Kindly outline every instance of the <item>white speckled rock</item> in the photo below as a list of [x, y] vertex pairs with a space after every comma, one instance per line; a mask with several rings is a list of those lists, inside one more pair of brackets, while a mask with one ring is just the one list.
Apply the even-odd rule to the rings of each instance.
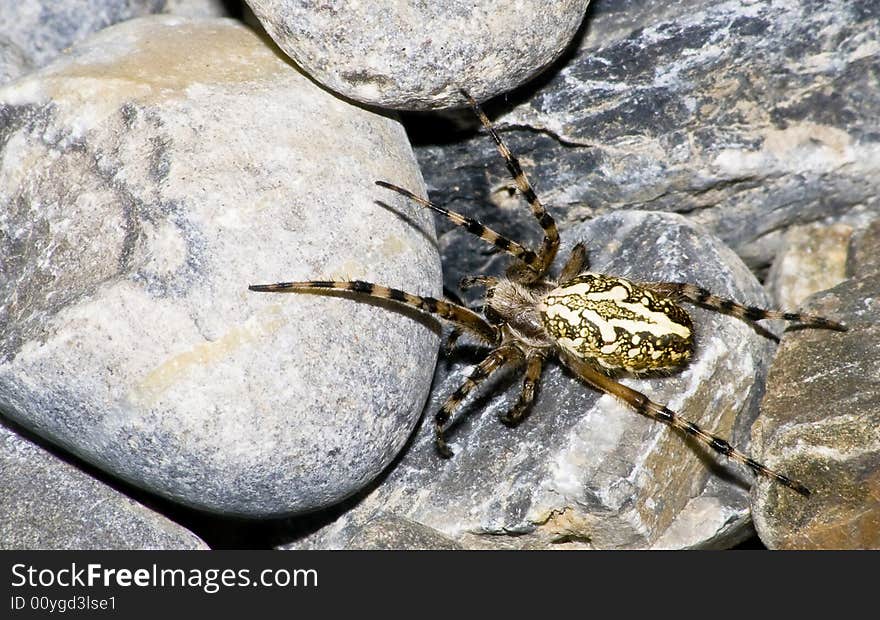
[[589, 0], [556, 0], [550, 11], [541, 0], [508, 0], [502, 3], [489, 0], [437, 0], [430, 2], [407, 0], [367, 0], [356, 2], [337, 0], [319, 3], [305, 0], [246, 0], [264, 27], [280, 47], [316, 80], [343, 95], [362, 102], [392, 108], [414, 110], [436, 109], [463, 104], [458, 90], [465, 87], [480, 101], [514, 88], [542, 71], [565, 50], [582, 22]]
[[187, 530], [107, 486], [20, 436], [0, 423], [0, 508], [0, 549], [206, 549], [207, 545]]
[[108, 28], [52, 65], [0, 90], [0, 305], [0, 406], [18, 421], [112, 473], [165, 496], [209, 511], [256, 516], [293, 513], [327, 506], [360, 489], [392, 460], [413, 428], [429, 390], [438, 340], [432, 325], [386, 307], [330, 296], [257, 294], [247, 291], [248, 283], [341, 276], [369, 279], [425, 294], [440, 293], [440, 268], [430, 217], [373, 184], [385, 178], [423, 193], [423, 184], [404, 131], [396, 120], [346, 104], [304, 77], [251, 30], [235, 21], [148, 17]]
[[[500, 378], [464, 405], [449, 437], [455, 456], [444, 462], [434, 450], [432, 424], [424, 424], [396, 468], [353, 509], [305, 538], [291, 543], [290, 548], [362, 547], [373, 544], [367, 524], [383, 515], [422, 524], [463, 546], [477, 548], [725, 548], [749, 536], [748, 493], [752, 475], [607, 396], [603, 397], [554, 363], [545, 370], [532, 412], [513, 430], [497, 421], [518, 396], [521, 381]], [[642, 280], [690, 281], [749, 304], [766, 304], [766, 297], [755, 277], [735, 255], [716, 238], [677, 215], [629, 211], [608, 214], [562, 232], [564, 247], [570, 248], [576, 239], [588, 242], [592, 269]], [[622, 381], [745, 450], [774, 343], [733, 317], [686, 305], [694, 321], [697, 344], [695, 359], [681, 371], [668, 377], [626, 378]], [[463, 382], [472, 368], [458, 356], [439, 365], [428, 416]], [[469, 363], [482, 356], [468, 355]]]

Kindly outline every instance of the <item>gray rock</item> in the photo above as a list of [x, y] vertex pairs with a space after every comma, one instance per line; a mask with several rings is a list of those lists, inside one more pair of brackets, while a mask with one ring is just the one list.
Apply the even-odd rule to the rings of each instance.
[[206, 549], [206, 545], [192, 533], [100, 482], [20, 436], [0, 423], [0, 503], [0, 549]]
[[[756, 530], [764, 544], [773, 549], [880, 549], [880, 407], [880, 380], [876, 371], [880, 363], [880, 274], [875, 270], [867, 270], [832, 289], [811, 297], [805, 306], [809, 311], [845, 321], [850, 330], [844, 333], [818, 330], [792, 330], [784, 336], [770, 371], [760, 421], [753, 431], [754, 449], [771, 463], [795, 474], [814, 491], [809, 500], [764, 483], [757, 485], [752, 508]], [[876, 266], [880, 260], [880, 246], [870, 234], [856, 253], [865, 262]]]
[[[513, 373], [487, 387], [459, 411], [463, 421], [455, 426], [450, 437], [455, 456], [446, 462], [434, 452], [431, 417], [466, 376], [479, 355], [465, 352], [439, 364], [430, 406], [417, 436], [390, 474], [352, 509], [309, 536], [290, 543], [286, 548], [341, 548], [356, 542], [364, 525], [380, 515], [391, 515], [428, 526], [468, 548], [668, 548], [728, 546], [749, 533], [747, 490], [751, 477], [666, 428], [642, 417], [610, 397], [602, 397], [553, 363], [546, 369], [533, 410], [521, 424], [512, 430], [497, 421], [518, 395], [519, 381]], [[712, 236], [672, 214], [624, 212], [598, 218], [562, 233], [570, 248], [576, 238], [588, 241], [593, 269], [637, 278], [692, 281], [748, 303], [765, 304], [767, 299], [755, 278], [732, 252]], [[699, 424], [726, 437], [745, 450], [773, 343], [739, 320], [698, 308], [693, 309], [699, 347], [696, 358], [685, 370], [667, 377], [622, 380]]]
[[166, 13], [194, 17], [227, 17], [236, 0], [5, 0], [0, 0], [0, 31], [22, 50], [37, 68], [45, 66], [72, 45], [109, 26], [131, 19], [157, 13]]
[[589, 0], [556, 0], [551, 11], [539, 0], [508, 0], [502, 4], [488, 0], [435, 0], [431, 2], [340, 1], [316, 3], [299, 0], [247, 0], [255, 15], [278, 45], [317, 81], [348, 98], [369, 104], [398, 109], [423, 110], [460, 106], [463, 102], [458, 89], [465, 88], [482, 100], [517, 87], [545, 69], [563, 52], [580, 26]]
[[[874, 69], [880, 62], [880, 3], [839, 0], [800, 0], [784, 3], [695, 0], [676, 2], [595, 0], [589, 8], [586, 33], [575, 50], [541, 79], [488, 108], [515, 153], [519, 153], [539, 193], [565, 224], [611, 210], [646, 209], [678, 212], [709, 228], [742, 256], [751, 267], [767, 267], [775, 253], [785, 226], [844, 215], [856, 208], [880, 212], [876, 181], [880, 167], [880, 94]], [[474, 215], [490, 224], [497, 220], [516, 225], [507, 206], [511, 182], [489, 138], [460, 130], [461, 119], [476, 128], [472, 115], [465, 113], [446, 124], [420, 117], [410, 119], [409, 130], [421, 143], [416, 150], [433, 200], [450, 209], [481, 203]]]
[[5, 36], [0, 35], [0, 85], [13, 80], [33, 69], [31, 60], [25, 54], [22, 49]]
[[123, 21], [161, 11], [166, 0], [55, 0], [0, 0], [0, 31], [23, 50], [32, 60], [37, 67], [42, 67], [54, 59], [68, 47], [109, 26]]
[[404, 130], [397, 121], [339, 101], [297, 71], [251, 30], [233, 20], [193, 20], [159, 16], [130, 21], [103, 31], [54, 64], [0, 90], [0, 263], [0, 406], [19, 422], [115, 475], [180, 502], [210, 511], [257, 516], [294, 513], [330, 505], [363, 487], [391, 461], [415, 426], [429, 389], [438, 343], [436, 325], [386, 304], [359, 303], [339, 296], [257, 294], [246, 290], [249, 283], [341, 277], [369, 279], [424, 294], [440, 294], [440, 267], [430, 217], [403, 199], [374, 185], [375, 179], [389, 179], [423, 193], [423, 184]]

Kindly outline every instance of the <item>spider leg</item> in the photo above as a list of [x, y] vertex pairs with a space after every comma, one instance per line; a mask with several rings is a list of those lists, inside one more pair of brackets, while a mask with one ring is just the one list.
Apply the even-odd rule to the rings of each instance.
[[584, 243], [579, 243], [574, 246], [571, 252], [559, 275], [559, 282], [564, 283], [572, 279], [584, 271], [588, 265], [586, 249]]
[[373, 298], [391, 300], [443, 318], [473, 333], [481, 339], [491, 344], [498, 341], [498, 332], [479, 315], [465, 307], [449, 302], [431, 297], [419, 296], [397, 289], [362, 281], [312, 281], [288, 282], [248, 286], [249, 290], [257, 292], [314, 292], [322, 290], [332, 290], [345, 291]]
[[725, 440], [702, 429], [666, 407], [652, 401], [643, 394], [624, 385], [601, 373], [587, 363], [567, 355], [564, 359], [575, 372], [588, 383], [602, 392], [616, 397], [630, 406], [639, 413], [657, 421], [665, 423], [685, 435], [692, 436], [713, 450], [729, 458], [746, 466], [756, 474], [774, 480], [806, 497], [810, 496], [810, 490], [799, 482], [767, 467], [734, 448]]
[[521, 359], [522, 355], [518, 348], [512, 345], [505, 345], [495, 349], [476, 366], [468, 378], [449, 396], [435, 416], [435, 431], [436, 445], [438, 452], [445, 457], [449, 457], [453, 454], [444, 437], [446, 431], [451, 421], [453, 412], [466, 397], [479, 385], [497, 371], [513, 362]]
[[459, 213], [447, 210], [432, 203], [403, 188], [384, 181], [375, 181], [375, 184], [403, 195], [422, 206], [441, 214], [454, 224], [463, 228], [468, 232], [519, 259], [533, 270], [537, 270], [539, 266], [539, 257], [536, 253], [513, 241], [503, 236], [474, 219]]
[[844, 324], [814, 315], [764, 309], [752, 306], [746, 306], [732, 300], [722, 298], [701, 287], [687, 283], [659, 282], [644, 283], [645, 287], [663, 295], [690, 302], [707, 308], [716, 311], [731, 315], [744, 321], [753, 322], [764, 319], [778, 319], [800, 323], [806, 326], [844, 331], [848, 329]]
[[514, 425], [520, 422], [522, 417], [534, 398], [537, 385], [541, 375], [545, 359], [544, 354], [536, 352], [532, 352], [526, 355], [526, 368], [521, 392], [518, 400], [512, 409], [501, 417], [501, 421], [508, 425]]
[[546, 211], [528, 180], [517, 158], [513, 155], [475, 99], [462, 89], [461, 93], [467, 100], [482, 123], [495, 142], [500, 153], [505, 160], [507, 168], [529, 205], [534, 216], [544, 231], [544, 238], [538, 256], [537, 273], [535, 280], [544, 276], [554, 260], [559, 246], [559, 234], [554, 218]]

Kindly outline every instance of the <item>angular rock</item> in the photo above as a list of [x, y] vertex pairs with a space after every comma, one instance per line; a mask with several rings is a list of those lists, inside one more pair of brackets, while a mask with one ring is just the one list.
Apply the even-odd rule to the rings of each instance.
[[[466, 351], [440, 363], [424, 423], [402, 458], [384, 480], [349, 511], [311, 535], [290, 543], [287, 548], [341, 548], [359, 545], [363, 525], [385, 514], [422, 524], [468, 548], [583, 548], [710, 547], [729, 546], [748, 534], [747, 489], [751, 483], [750, 475], [676, 434], [667, 427], [640, 416], [608, 396], [601, 396], [553, 363], [546, 368], [532, 412], [518, 427], [509, 430], [496, 419], [512, 405], [520, 390], [518, 375], [510, 374], [487, 386], [461, 409], [462, 422], [454, 426], [450, 438], [456, 456], [445, 462], [434, 450], [432, 417], [445, 399], [465, 380], [479, 354]], [[692, 364], [673, 376], [622, 380], [709, 430], [714, 430], [745, 450], [774, 343], [747, 324], [728, 316], [689, 306], [696, 325], [697, 353]], [[592, 269], [642, 279], [659, 279], [695, 282], [750, 304], [767, 303], [760, 285], [739, 259], [716, 239], [673, 214], [624, 212], [603, 216], [562, 233], [567, 248], [580, 238], [588, 242]]]
[[[763, 483], [756, 486], [752, 508], [756, 530], [766, 546], [777, 549], [880, 549], [880, 408], [880, 380], [876, 371], [880, 363], [880, 274], [875, 270], [867, 270], [832, 289], [813, 296], [804, 307], [809, 311], [842, 320], [850, 331], [792, 330], [785, 335], [769, 373], [761, 416], [752, 433], [755, 450], [772, 464], [796, 474], [814, 493], [807, 499]], [[868, 234], [855, 254], [863, 260], [876, 266], [880, 260], [880, 245]]]
[[466, 87], [475, 98], [486, 99], [518, 86], [544, 70], [565, 50], [581, 24], [589, 0], [556, 0], [551, 11], [539, 0], [509, 0], [501, 4], [491, 1], [434, 0], [430, 2], [337, 1], [317, 3], [300, 0], [247, 0], [254, 13], [277, 44], [317, 81], [346, 97], [372, 105], [409, 110], [427, 110], [463, 105], [459, 90]]
[[401, 197], [373, 185], [385, 178], [423, 193], [423, 184], [403, 128], [396, 120], [349, 105], [316, 86], [249, 29], [235, 21], [153, 17], [130, 21], [103, 31], [54, 64], [0, 90], [0, 331], [0, 406], [22, 424], [111, 473], [174, 500], [209, 511], [256, 516], [296, 513], [330, 505], [362, 488], [392, 460], [414, 427], [430, 387], [438, 342], [435, 324], [385, 304], [360, 303], [338, 296], [257, 294], [247, 291], [247, 284], [299, 279], [364, 278], [423, 294], [440, 294], [440, 267], [430, 218]]
[[790, 227], [784, 234], [781, 248], [768, 274], [766, 285], [777, 306], [786, 309], [796, 309], [809, 295], [834, 287], [845, 279], [847, 258], [850, 239], [853, 233], [853, 227], [847, 224], [839, 223], [832, 225], [813, 224]]
[[0, 510], [0, 549], [64, 549], [73, 550], [96, 549], [207, 549], [206, 545], [189, 531], [125, 496], [44, 450], [0, 423]]
[[[590, 6], [586, 30], [576, 49], [541, 79], [488, 107], [514, 152], [519, 154], [539, 194], [565, 224], [610, 210], [645, 209], [679, 212], [708, 227], [754, 267], [767, 267], [775, 253], [785, 226], [843, 215], [856, 208], [880, 212], [875, 180], [880, 172], [880, 90], [875, 69], [880, 63], [880, 4], [837, 0], [796, 0], [784, 3], [699, 0], [678, 3], [596, 0]], [[506, 209], [511, 181], [486, 134], [461, 131], [459, 117], [446, 125], [414, 116], [407, 127], [420, 143], [416, 150], [434, 201], [450, 209], [480, 203], [483, 207], [471, 213], [488, 224], [529, 217]], [[472, 129], [478, 125], [469, 113], [462, 114]]]

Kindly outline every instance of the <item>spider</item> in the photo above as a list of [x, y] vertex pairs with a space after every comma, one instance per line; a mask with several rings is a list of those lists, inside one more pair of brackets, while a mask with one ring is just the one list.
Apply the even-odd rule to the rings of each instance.
[[639, 413], [695, 439], [728, 458], [807, 497], [811, 492], [805, 485], [754, 460], [725, 441], [614, 378], [622, 374], [637, 375], [668, 372], [686, 364], [692, 357], [694, 345], [692, 320], [680, 303], [691, 303], [750, 322], [766, 319], [793, 321], [809, 327], [846, 331], [845, 325], [817, 316], [751, 307], [715, 295], [702, 287], [680, 282], [640, 282], [589, 271], [585, 244], [576, 245], [555, 279], [549, 275], [561, 241], [555, 221], [542, 204], [521, 167], [475, 99], [463, 90], [462, 94], [495, 143], [510, 173], [545, 235], [537, 252], [505, 237], [472, 218], [443, 208], [387, 181], [376, 181], [377, 185], [397, 193], [440, 215], [514, 258], [504, 277], [470, 276], [461, 280], [462, 289], [479, 286], [486, 290], [481, 314], [452, 300], [422, 296], [364, 281], [307, 281], [252, 285], [248, 289], [259, 292], [319, 292], [323, 290], [347, 291], [359, 296], [391, 300], [453, 323], [450, 344], [464, 331], [492, 349], [474, 369], [464, 383], [448, 397], [435, 416], [436, 447], [442, 456], [453, 456], [445, 438], [454, 411], [474, 389], [504, 367], [526, 366], [518, 401], [500, 420], [511, 426], [520, 421], [533, 401], [545, 363], [554, 355], [587, 384], [622, 401]]

